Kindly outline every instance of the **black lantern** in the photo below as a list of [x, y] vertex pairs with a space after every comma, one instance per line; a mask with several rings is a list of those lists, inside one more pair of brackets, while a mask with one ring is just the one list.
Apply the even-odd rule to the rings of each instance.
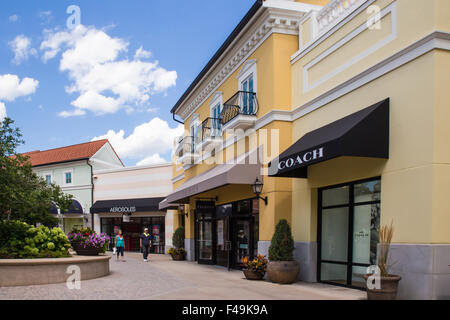
[[185, 211], [185, 205], [183, 204], [179, 204], [179, 209], [180, 213], [187, 215], [185, 216], [188, 217], [188, 213], [183, 212]]
[[252, 186], [253, 193], [258, 197], [256, 198], [263, 200], [267, 206], [268, 202], [268, 197], [263, 198], [259, 196], [261, 195], [264, 184], [261, 182], [260, 182], [258, 178], [257, 178]]

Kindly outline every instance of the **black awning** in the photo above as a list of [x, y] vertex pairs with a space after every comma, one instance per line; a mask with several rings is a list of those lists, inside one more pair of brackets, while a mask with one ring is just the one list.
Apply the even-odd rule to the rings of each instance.
[[307, 167], [313, 164], [343, 156], [368, 157], [389, 159], [389, 98], [383, 101], [306, 134], [299, 140], [269, 164], [269, 176], [276, 177], [288, 177], [307, 178]]
[[159, 211], [159, 203], [165, 199], [164, 197], [160, 197], [156, 198], [129, 199], [112, 200], [96, 201], [91, 208], [91, 213], [109, 213], [128, 214], [136, 212], [150, 212]]

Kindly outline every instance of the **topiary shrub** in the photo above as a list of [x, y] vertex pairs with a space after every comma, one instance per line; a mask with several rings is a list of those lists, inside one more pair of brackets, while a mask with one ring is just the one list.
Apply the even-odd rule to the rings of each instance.
[[288, 220], [283, 219], [277, 224], [275, 232], [273, 236], [269, 250], [269, 261], [293, 261], [294, 241], [292, 236], [291, 229], [287, 221]]
[[175, 232], [173, 235], [172, 241], [175, 248], [178, 249], [184, 248], [185, 235], [185, 231], [183, 227], [179, 227]]

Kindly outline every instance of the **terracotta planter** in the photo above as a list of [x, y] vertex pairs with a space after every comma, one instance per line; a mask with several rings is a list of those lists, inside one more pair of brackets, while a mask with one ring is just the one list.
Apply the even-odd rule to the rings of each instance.
[[268, 277], [272, 282], [282, 284], [291, 284], [297, 282], [300, 269], [299, 268], [299, 264], [295, 261], [270, 261], [267, 268]]
[[[397, 296], [398, 288], [398, 284], [402, 277], [395, 275], [389, 275], [380, 277], [381, 279], [381, 289], [370, 289], [366, 288], [367, 290], [367, 296], [368, 300], [395, 300]], [[368, 274], [363, 276], [367, 284], [368, 278], [373, 275]]]
[[264, 278], [265, 272], [258, 272], [256, 271], [243, 269], [243, 272], [247, 280], [261, 280]]
[[179, 253], [181, 254], [171, 254], [173, 260], [176, 261], [184, 261], [185, 259], [185, 254], [183, 253]]

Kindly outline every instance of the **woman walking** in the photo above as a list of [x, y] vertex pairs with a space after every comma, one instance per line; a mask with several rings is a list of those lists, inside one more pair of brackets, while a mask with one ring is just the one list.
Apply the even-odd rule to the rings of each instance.
[[117, 257], [117, 261], [119, 261], [119, 255], [121, 255], [122, 261], [123, 262], [125, 262], [124, 257], [124, 251], [125, 243], [124, 238], [122, 232], [122, 230], [119, 230], [119, 232], [117, 236], [116, 237], [116, 243]]

